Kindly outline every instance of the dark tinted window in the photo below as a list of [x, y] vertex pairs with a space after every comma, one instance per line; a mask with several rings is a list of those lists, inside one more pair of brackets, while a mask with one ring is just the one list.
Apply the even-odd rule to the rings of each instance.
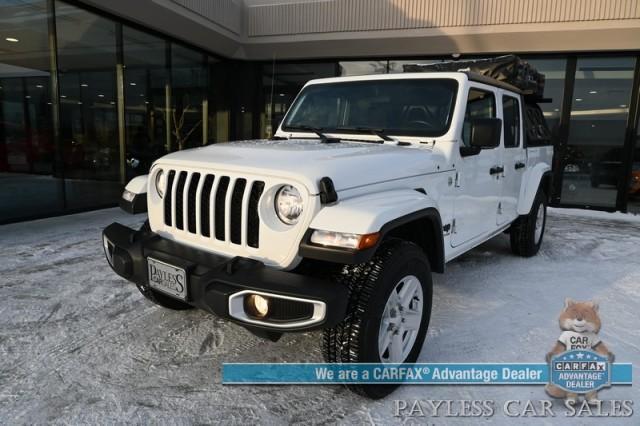
[[504, 143], [505, 147], [519, 147], [520, 131], [520, 124], [519, 103], [518, 99], [512, 97], [504, 96], [502, 100], [503, 106], [503, 117]]
[[287, 116], [284, 129], [292, 131], [294, 127], [307, 126], [327, 130], [346, 128], [363, 128], [384, 129], [388, 134], [422, 136], [439, 136], [445, 134], [451, 121], [457, 87], [457, 81], [450, 79], [406, 79], [404, 80], [380, 80], [311, 85], [304, 89]]
[[496, 107], [495, 98], [492, 92], [472, 88], [469, 91], [463, 127], [462, 141], [465, 146], [469, 146], [471, 137], [471, 119], [478, 118], [496, 118]]

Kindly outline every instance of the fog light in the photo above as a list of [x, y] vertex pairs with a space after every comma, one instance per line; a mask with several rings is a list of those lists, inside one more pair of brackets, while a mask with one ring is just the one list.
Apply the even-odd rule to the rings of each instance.
[[266, 317], [269, 311], [269, 298], [256, 294], [251, 294], [246, 296], [244, 300], [244, 305], [246, 313], [250, 316], [257, 318], [262, 319]]

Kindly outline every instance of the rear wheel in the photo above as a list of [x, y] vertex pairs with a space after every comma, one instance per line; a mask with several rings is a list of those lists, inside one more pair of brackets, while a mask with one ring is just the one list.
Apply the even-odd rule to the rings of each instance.
[[[337, 326], [324, 331], [323, 346], [323, 355], [326, 362], [355, 363], [389, 363], [398, 364], [415, 362], [423, 346], [431, 313], [432, 299], [432, 284], [429, 263], [422, 249], [410, 242], [393, 239], [384, 243], [372, 260], [365, 264], [345, 266], [339, 278], [350, 288], [350, 296], [347, 314], [344, 320]], [[346, 385], [356, 393], [372, 398], [382, 398], [397, 388], [398, 384], [382, 385], [358, 385]]]
[[531, 210], [529, 214], [520, 216], [511, 226], [510, 239], [512, 253], [525, 257], [531, 257], [538, 253], [542, 242], [546, 225], [546, 209], [547, 205], [545, 192], [539, 190], [534, 200]]

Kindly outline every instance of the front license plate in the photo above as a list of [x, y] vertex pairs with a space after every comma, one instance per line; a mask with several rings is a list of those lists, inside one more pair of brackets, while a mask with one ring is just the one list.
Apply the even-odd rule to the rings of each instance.
[[148, 268], [149, 285], [153, 288], [157, 290], [179, 299], [185, 300], [187, 295], [186, 275], [185, 270], [149, 257], [147, 258]]

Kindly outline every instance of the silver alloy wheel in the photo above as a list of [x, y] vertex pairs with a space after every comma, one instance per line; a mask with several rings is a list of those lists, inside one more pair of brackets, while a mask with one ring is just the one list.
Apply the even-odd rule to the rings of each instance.
[[544, 204], [540, 203], [538, 209], [536, 216], [535, 229], [534, 239], [535, 237], [535, 245], [539, 243], [542, 236], [543, 229], [544, 225], [544, 221], [545, 211]]
[[379, 355], [382, 363], [403, 363], [413, 348], [419, 331], [423, 313], [423, 294], [421, 282], [416, 276], [408, 275], [401, 279], [393, 289], [386, 303], [380, 325], [378, 339]]

